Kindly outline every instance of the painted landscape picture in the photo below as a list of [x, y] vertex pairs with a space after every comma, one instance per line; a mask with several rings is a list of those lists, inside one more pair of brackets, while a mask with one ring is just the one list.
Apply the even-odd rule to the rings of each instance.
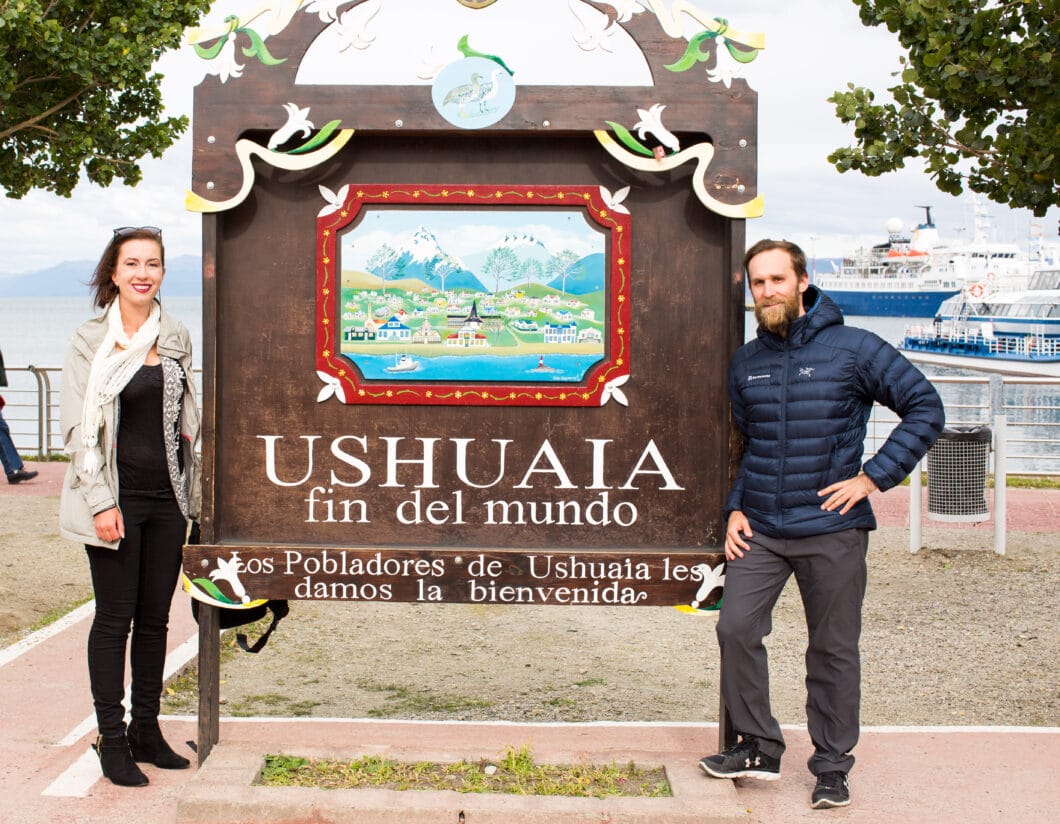
[[603, 358], [607, 309], [606, 232], [588, 222], [585, 209], [459, 208], [374, 207], [364, 209], [355, 225], [341, 235], [341, 350], [368, 380], [547, 382], [581, 382], [589, 369]]
[[567, 185], [473, 186], [347, 184], [336, 192], [320, 187], [326, 203], [317, 216], [317, 375], [324, 384], [317, 401], [334, 396], [344, 403], [387, 403], [592, 406], [626, 398], [619, 387], [629, 379], [630, 213], [622, 202], [629, 188], [613, 194], [604, 187]]

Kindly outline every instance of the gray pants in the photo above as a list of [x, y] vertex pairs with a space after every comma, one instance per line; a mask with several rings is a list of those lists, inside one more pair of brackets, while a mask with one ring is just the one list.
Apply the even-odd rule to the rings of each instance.
[[721, 611], [717, 631], [721, 652], [721, 693], [735, 731], [759, 738], [761, 751], [779, 758], [786, 748], [780, 728], [770, 709], [768, 663], [763, 640], [772, 630], [772, 610], [792, 572], [798, 584], [806, 616], [809, 640], [806, 652], [807, 722], [815, 750], [807, 764], [814, 775], [830, 771], [849, 772], [855, 762], [851, 752], [859, 737], [861, 611], [866, 585], [867, 530], [852, 529], [840, 532], [799, 539], [776, 539], [757, 534], [747, 541], [752, 547], [742, 558], [727, 562]]

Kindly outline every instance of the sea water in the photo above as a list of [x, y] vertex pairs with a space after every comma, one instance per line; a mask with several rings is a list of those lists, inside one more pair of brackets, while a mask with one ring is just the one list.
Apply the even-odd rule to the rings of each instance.
[[[33, 365], [42, 368], [61, 368], [70, 336], [80, 323], [95, 314], [87, 294], [83, 297], [24, 297], [0, 298], [0, 350], [9, 369]], [[1003, 401], [1008, 408], [1011, 464], [1010, 471], [1060, 472], [1060, 384], [1006, 382]], [[946, 405], [949, 422], [989, 422], [989, 388], [980, 383], [936, 383]], [[164, 307], [188, 327], [193, 343], [194, 365], [201, 367], [202, 339], [202, 301], [200, 297], [164, 297]], [[588, 367], [598, 356], [545, 356], [545, 366], [562, 370], [554, 373], [534, 373], [537, 362], [536, 354], [520, 365], [528, 372], [526, 379], [541, 382], [546, 375], [560, 383]], [[847, 319], [848, 324], [871, 330], [893, 345], [900, 343], [908, 325], [923, 323], [924, 319], [858, 316]], [[394, 366], [395, 356], [381, 357], [367, 378], [379, 380], [430, 380], [431, 365], [420, 359], [422, 371], [401, 374], [385, 372], [386, 366]], [[4, 413], [15, 434], [30, 426], [31, 409]], [[944, 375], [982, 378], [981, 374], [925, 365], [922, 369], [930, 379]], [[13, 387], [29, 388], [31, 379], [25, 372], [11, 376]], [[745, 316], [746, 339], [754, 337], [756, 326], [753, 311]], [[496, 380], [479, 371], [476, 376], [473, 360], [467, 362], [469, 380]], [[637, 361], [631, 363], [633, 384], [636, 379]], [[453, 379], [448, 364], [445, 369], [446, 379]], [[28, 418], [26, 422], [12, 421], [20, 416]], [[27, 440], [25, 436], [18, 439], [20, 445]], [[410, 346], [409, 357], [416, 357]]]
[[[0, 350], [8, 367], [34, 366], [39, 368], [62, 367], [70, 337], [80, 324], [97, 314], [86, 289], [84, 297], [0, 297]], [[173, 297], [163, 299], [164, 309], [185, 324], [192, 338], [194, 362], [196, 367], [201, 366], [202, 334], [202, 297]]]

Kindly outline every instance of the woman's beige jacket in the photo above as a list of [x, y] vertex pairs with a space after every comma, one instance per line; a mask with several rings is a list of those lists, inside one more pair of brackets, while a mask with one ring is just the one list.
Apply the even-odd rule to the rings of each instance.
[[[119, 401], [117, 397], [104, 411], [104, 423], [98, 440], [103, 462], [100, 471], [93, 476], [84, 472], [81, 427], [84, 394], [94, 356], [107, 331], [106, 312], [83, 323], [71, 338], [62, 373], [60, 420], [64, 443], [70, 462], [64, 480], [60, 505], [60, 533], [63, 537], [84, 544], [117, 548], [119, 542], [107, 543], [95, 535], [94, 515], [116, 506], [119, 498], [115, 437], [118, 425]], [[164, 311], [161, 315], [157, 347], [160, 357], [175, 360], [183, 370], [185, 378], [183, 395], [180, 401], [180, 442], [178, 447], [183, 453], [184, 489], [174, 490], [186, 518], [197, 519], [201, 508], [200, 457], [200, 420], [193, 377], [190, 334], [182, 323]]]

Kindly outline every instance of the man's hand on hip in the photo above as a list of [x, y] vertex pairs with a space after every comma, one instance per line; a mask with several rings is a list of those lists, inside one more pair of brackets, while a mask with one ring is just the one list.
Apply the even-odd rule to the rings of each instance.
[[821, 507], [825, 511], [833, 511], [839, 508], [841, 516], [847, 514], [854, 505], [879, 488], [865, 473], [861, 473], [854, 477], [831, 485], [817, 492], [819, 497], [829, 496]]

